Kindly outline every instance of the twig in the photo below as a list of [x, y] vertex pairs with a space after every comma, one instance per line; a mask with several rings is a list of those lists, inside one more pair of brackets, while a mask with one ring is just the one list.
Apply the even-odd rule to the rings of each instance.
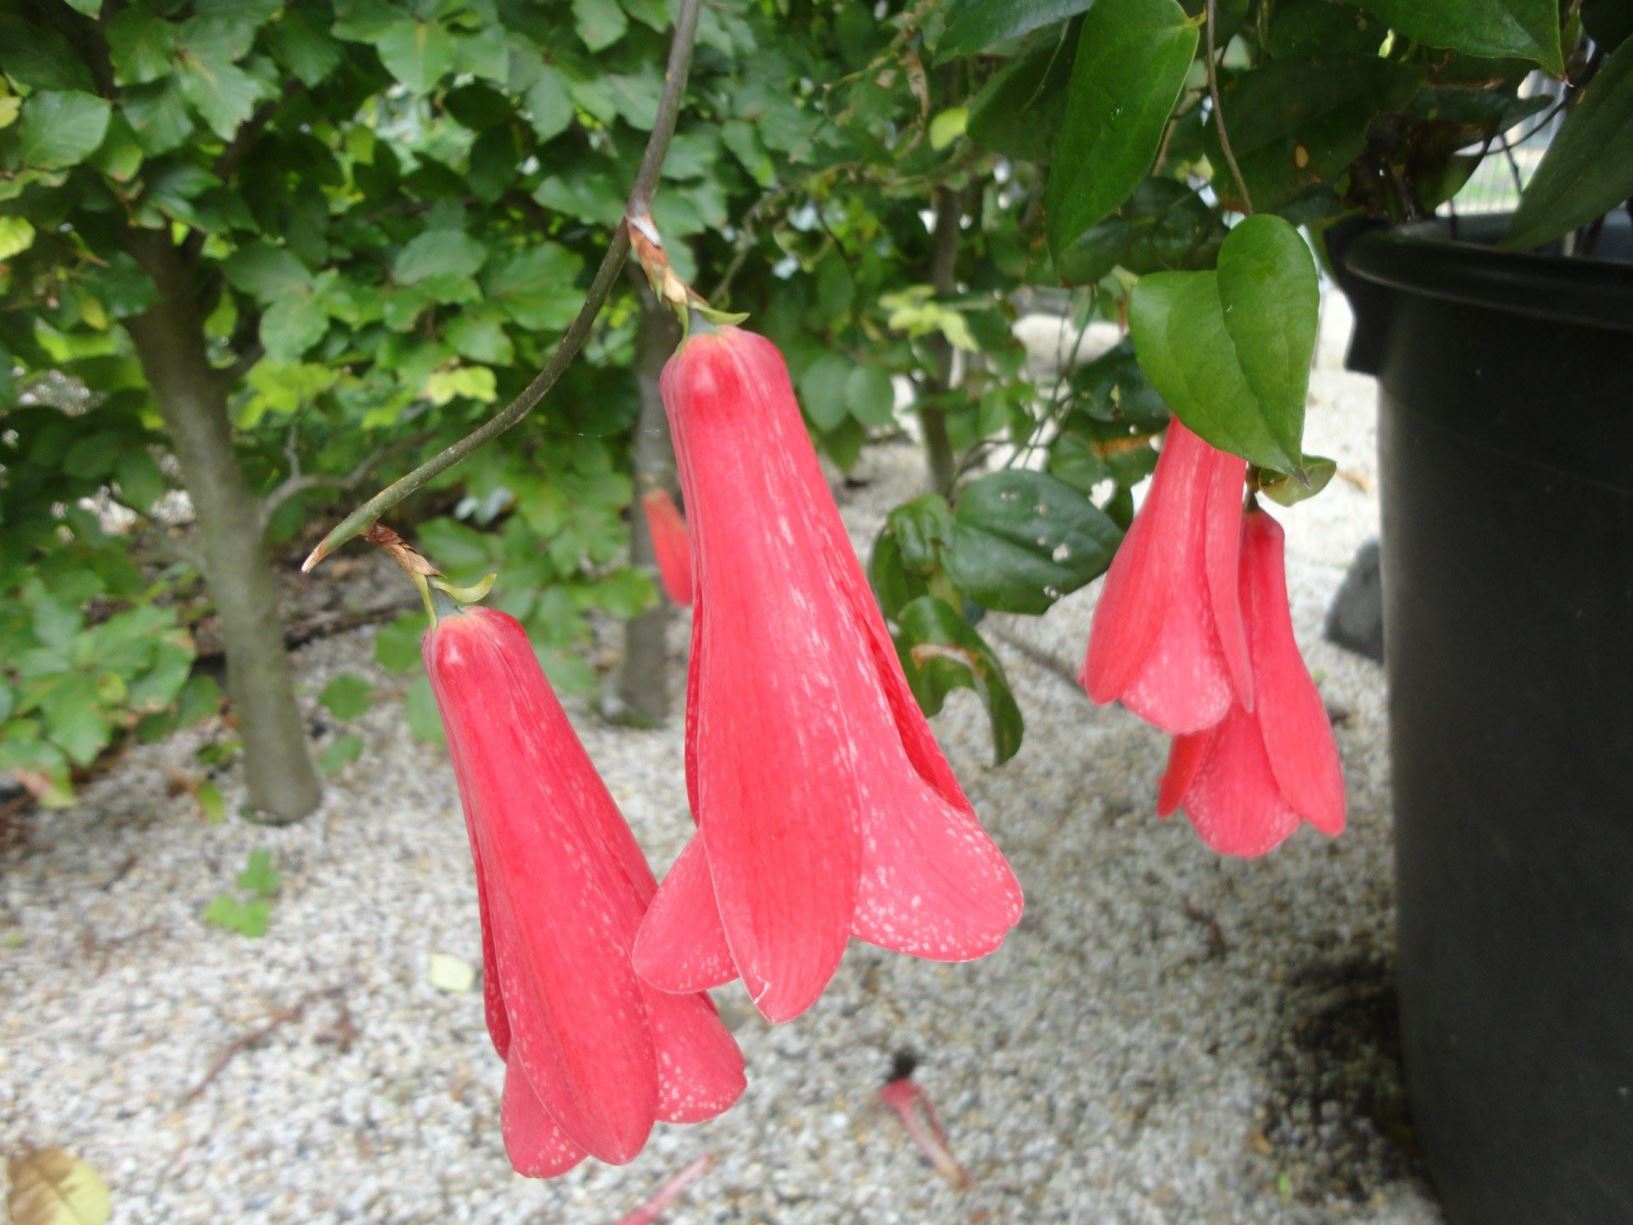
[[879, 1099], [898, 1115], [909, 1135], [929, 1160], [937, 1173], [954, 1188], [961, 1191], [972, 1187], [972, 1178], [956, 1159], [949, 1145], [946, 1131], [929, 1095], [911, 1077], [905, 1076], [890, 1081], [878, 1091]]
[[1188, 897], [1182, 900], [1183, 915], [1189, 920], [1203, 927], [1208, 933], [1210, 959], [1222, 959], [1230, 952], [1230, 946], [1217, 919], [1212, 915], [1196, 906]]
[[1216, 14], [1216, 0], [1206, 0], [1205, 13], [1206, 54], [1205, 61], [1207, 78], [1213, 109], [1214, 122], [1219, 136], [1221, 149], [1241, 195], [1245, 213], [1250, 214], [1254, 211], [1252, 201], [1231, 145], [1223, 115], [1218, 84], [1214, 33]]
[[[587, 293], [586, 300], [542, 370], [514, 400], [483, 425], [369, 499], [331, 530], [304, 561], [302, 570], [308, 572], [342, 544], [363, 533], [388, 511], [424, 487], [427, 483], [518, 423], [547, 395], [580, 351], [622, 268], [630, 247], [628, 220], [620, 222]], [[671, 143], [692, 59], [701, 0], [679, 0], [663, 91], [644, 155], [626, 204], [626, 217], [647, 215]]]
[[286, 480], [268, 492], [262, 503], [262, 525], [264, 530], [275, 512], [291, 499], [313, 488], [328, 486], [344, 491], [358, 484], [373, 470], [388, 459], [422, 444], [432, 436], [428, 430], [396, 441], [365, 458], [344, 475], [304, 474], [299, 470], [298, 458], [291, 456], [291, 474]]
[[334, 986], [309, 992], [289, 1007], [277, 1013], [265, 1024], [236, 1038], [221, 1050], [203, 1078], [178, 1101], [178, 1106], [186, 1106], [199, 1097], [237, 1055], [261, 1045], [279, 1028], [300, 1019], [311, 1005], [326, 999], [340, 998], [346, 989], [342, 986]]

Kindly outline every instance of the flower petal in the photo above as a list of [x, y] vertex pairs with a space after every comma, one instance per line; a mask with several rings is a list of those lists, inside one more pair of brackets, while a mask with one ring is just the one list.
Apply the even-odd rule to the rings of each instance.
[[501, 1131], [507, 1155], [515, 1171], [525, 1177], [550, 1178], [566, 1172], [581, 1162], [587, 1155], [586, 1151], [572, 1141], [550, 1116], [529, 1085], [518, 1064], [508, 1063], [506, 1069], [501, 1105]]
[[1254, 681], [1243, 614], [1240, 587], [1240, 557], [1243, 528], [1243, 488], [1246, 464], [1241, 458], [1214, 450], [1209, 457], [1204, 509], [1204, 563], [1211, 618], [1236, 702], [1251, 711], [1254, 705]]
[[923, 958], [946, 961], [967, 961], [994, 952], [1019, 920], [1023, 909], [1022, 891], [1002, 853], [973, 816], [954, 808], [923, 785], [916, 804], [895, 796], [864, 814], [864, 861], [853, 931], [857, 937], [873, 944]]
[[1212, 738], [1212, 729], [1202, 732], [1172, 738], [1168, 763], [1160, 783], [1156, 810], [1159, 817], [1169, 817], [1183, 802], [1207, 753]]
[[736, 979], [737, 972], [721, 925], [702, 838], [695, 837], [684, 847], [645, 914], [634, 942], [632, 958], [636, 973], [648, 984], [664, 992], [692, 992], [710, 989]]
[[1285, 579], [1284, 536], [1279, 524], [1267, 513], [1257, 512], [1247, 517], [1243, 567], [1244, 592], [1260, 699], [1255, 714], [1272, 771], [1289, 806], [1325, 834], [1338, 835], [1346, 821], [1346, 799], [1341, 765], [1329, 717], [1301, 656], [1292, 629]]
[[659, 487], [648, 491], [640, 499], [646, 520], [660, 579], [666, 594], [675, 605], [691, 605], [693, 588], [689, 545], [686, 524], [668, 491]]
[[1203, 842], [1218, 853], [1253, 858], [1269, 852], [1288, 838], [1300, 825], [1300, 815], [1288, 806], [1275, 779], [1254, 716], [1237, 705], [1209, 735], [1206, 752], [1183, 799], [1186, 813]]
[[738, 1100], [746, 1085], [742, 1053], [706, 995], [697, 993], [677, 995], [646, 987], [644, 994], [657, 1053], [659, 1076], [658, 1119], [673, 1123], [692, 1123], [715, 1117]]

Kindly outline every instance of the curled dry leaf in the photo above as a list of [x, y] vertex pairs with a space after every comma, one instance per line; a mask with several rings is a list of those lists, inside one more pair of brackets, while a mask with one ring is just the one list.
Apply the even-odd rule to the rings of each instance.
[[111, 1218], [111, 1196], [105, 1183], [93, 1167], [63, 1149], [51, 1148], [27, 1152], [8, 1161], [9, 1190], [7, 1207], [13, 1225], [105, 1225]]

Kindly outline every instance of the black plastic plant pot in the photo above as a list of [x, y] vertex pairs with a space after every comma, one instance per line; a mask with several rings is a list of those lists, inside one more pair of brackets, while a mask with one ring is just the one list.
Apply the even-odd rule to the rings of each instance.
[[1624, 215], [1605, 228], [1593, 260], [1495, 251], [1506, 217], [1446, 223], [1352, 233], [1338, 256], [1358, 321], [1348, 364], [1379, 379], [1383, 586], [1398, 873], [1399, 992], [1406, 1077], [1416, 1131], [1450, 1220], [1478, 1225], [1633, 1223], [1633, 262], [1633, 237]]

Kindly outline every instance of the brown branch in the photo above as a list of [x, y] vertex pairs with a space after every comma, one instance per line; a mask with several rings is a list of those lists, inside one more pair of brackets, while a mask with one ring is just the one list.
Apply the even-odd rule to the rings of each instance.
[[224, 1047], [218, 1054], [203, 1078], [177, 1101], [178, 1107], [187, 1105], [195, 1100], [214, 1082], [237, 1055], [260, 1046], [282, 1026], [299, 1020], [312, 1005], [326, 999], [337, 999], [344, 995], [345, 986], [334, 986], [309, 992], [292, 1005], [274, 1014], [265, 1024], [238, 1037]]

